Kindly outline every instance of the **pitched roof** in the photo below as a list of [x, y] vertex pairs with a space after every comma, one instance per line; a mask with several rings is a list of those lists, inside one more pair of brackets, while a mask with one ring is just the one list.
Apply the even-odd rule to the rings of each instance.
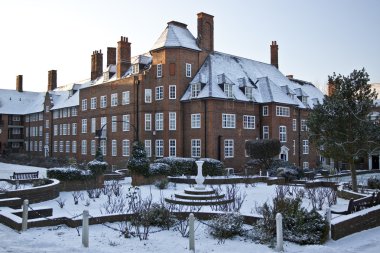
[[151, 51], [157, 50], [163, 48], [176, 48], [180, 47], [194, 50], [201, 51], [196, 42], [195, 38], [187, 28], [186, 24], [181, 23], [174, 21], [169, 22], [167, 27], [162, 33], [151, 49]]
[[0, 114], [6, 114], [21, 115], [40, 112], [44, 111], [45, 92], [31, 92], [27, 91], [19, 92], [15, 90], [1, 89], [0, 92], [1, 93], [0, 100]]
[[[322, 103], [323, 99], [323, 95], [321, 91], [309, 83], [302, 85], [291, 81], [272, 65], [252, 60], [219, 52], [215, 52], [210, 54], [193, 79], [181, 99], [181, 101], [191, 100], [191, 84], [201, 83], [203, 87], [199, 94], [196, 98], [206, 98], [208, 97], [228, 99], [219, 84], [218, 76], [223, 75], [224, 80], [233, 83], [232, 87], [233, 99], [243, 101], [249, 101], [241, 88], [242, 84], [253, 87], [252, 93], [253, 97], [253, 101], [260, 103], [274, 102], [297, 105], [301, 108], [309, 107], [312, 108], [315, 102], [313, 99], [315, 98]], [[295, 95], [297, 91], [303, 94], [308, 94], [308, 104], [304, 105]]]

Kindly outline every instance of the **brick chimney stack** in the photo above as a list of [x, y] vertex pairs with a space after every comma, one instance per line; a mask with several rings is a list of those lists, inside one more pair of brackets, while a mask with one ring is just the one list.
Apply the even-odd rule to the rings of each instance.
[[103, 75], [103, 55], [100, 49], [99, 51], [98, 51], [93, 51], [93, 53], [91, 56], [91, 80], [94, 80]]
[[19, 92], [23, 92], [23, 77], [22, 75], [18, 75], [16, 78], [16, 90]]
[[278, 61], [278, 46], [276, 41], [272, 41], [272, 43], [270, 47], [271, 53], [271, 65], [275, 66], [278, 70], [279, 66]]
[[107, 67], [109, 67], [111, 65], [116, 65], [116, 48], [114, 47], [107, 47]]
[[202, 51], [200, 56], [200, 60], [199, 65], [200, 63], [201, 65], [208, 55], [210, 53], [214, 51], [214, 24], [213, 20], [214, 16], [211, 15], [206, 13], [201, 12], [197, 14], [197, 19], [198, 23], [197, 30], [198, 34], [197, 37], [197, 41], [198, 45]]
[[57, 70], [52, 70], [48, 71], [48, 91], [51, 91], [57, 88]]
[[132, 43], [128, 42], [128, 38], [122, 36], [119, 42], [118, 41], [117, 54], [117, 63], [116, 61], [117, 68], [116, 73], [117, 71], [117, 78], [121, 78], [122, 76], [128, 69], [131, 65], [131, 44]]

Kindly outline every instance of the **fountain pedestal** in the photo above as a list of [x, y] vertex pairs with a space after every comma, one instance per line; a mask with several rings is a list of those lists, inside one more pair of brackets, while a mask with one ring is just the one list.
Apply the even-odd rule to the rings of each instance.
[[205, 180], [205, 179], [202, 173], [202, 168], [204, 161], [196, 161], [198, 171], [197, 175], [195, 179], [196, 183], [197, 183], [194, 188], [197, 190], [205, 190], [205, 185], [203, 184]]

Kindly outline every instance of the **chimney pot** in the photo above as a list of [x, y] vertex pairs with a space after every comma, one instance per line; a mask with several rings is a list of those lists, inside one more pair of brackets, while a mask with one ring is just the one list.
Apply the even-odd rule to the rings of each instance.
[[278, 61], [278, 46], [276, 41], [272, 41], [272, 43], [270, 47], [271, 57], [271, 65], [275, 66], [278, 70], [279, 66]]
[[19, 92], [23, 92], [23, 77], [22, 75], [18, 75], [16, 78], [16, 90]]

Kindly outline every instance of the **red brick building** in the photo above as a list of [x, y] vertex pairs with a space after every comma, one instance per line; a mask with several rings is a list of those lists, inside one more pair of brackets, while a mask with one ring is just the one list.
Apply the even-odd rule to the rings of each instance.
[[[284, 76], [278, 69], [278, 45], [274, 40], [270, 46], [271, 64], [256, 61], [215, 51], [214, 46], [214, 29], [213, 16], [205, 13], [199, 13], [197, 18], [198, 24], [198, 33], [196, 39], [182, 22], [171, 21], [147, 54], [131, 57], [131, 44], [126, 37], [121, 37], [116, 48], [112, 47], [107, 48], [106, 70], [103, 70], [103, 54], [101, 50], [93, 52], [91, 56], [91, 77], [88, 81], [57, 88], [57, 73], [54, 69], [48, 73], [48, 91], [44, 93], [33, 93], [30, 97], [43, 97], [30, 103], [36, 105], [26, 112], [21, 106], [14, 105], [13, 110], [6, 110], [7, 97], [1, 94], [0, 114], [2, 118], [1, 151], [28, 152], [32, 154], [59, 157], [73, 157], [80, 161], [91, 161], [94, 157], [96, 148], [101, 145], [106, 162], [116, 166], [124, 166], [130, 154], [131, 145], [134, 140], [142, 141], [151, 159], [168, 156], [187, 157], [206, 157], [218, 159], [224, 162], [226, 166], [240, 170], [247, 159], [244, 148], [246, 139], [275, 138], [280, 140], [282, 144], [280, 158], [304, 168], [315, 167], [319, 159], [318, 152], [309, 145], [307, 134], [307, 114], [318, 101], [322, 102], [323, 94], [311, 83]], [[18, 148], [10, 150], [10, 137], [3, 134], [10, 125], [6, 121], [15, 115], [20, 115], [21, 132]], [[96, 139], [96, 131], [102, 129], [102, 139]], [[15, 96], [26, 93], [22, 91], [8, 91]]]

